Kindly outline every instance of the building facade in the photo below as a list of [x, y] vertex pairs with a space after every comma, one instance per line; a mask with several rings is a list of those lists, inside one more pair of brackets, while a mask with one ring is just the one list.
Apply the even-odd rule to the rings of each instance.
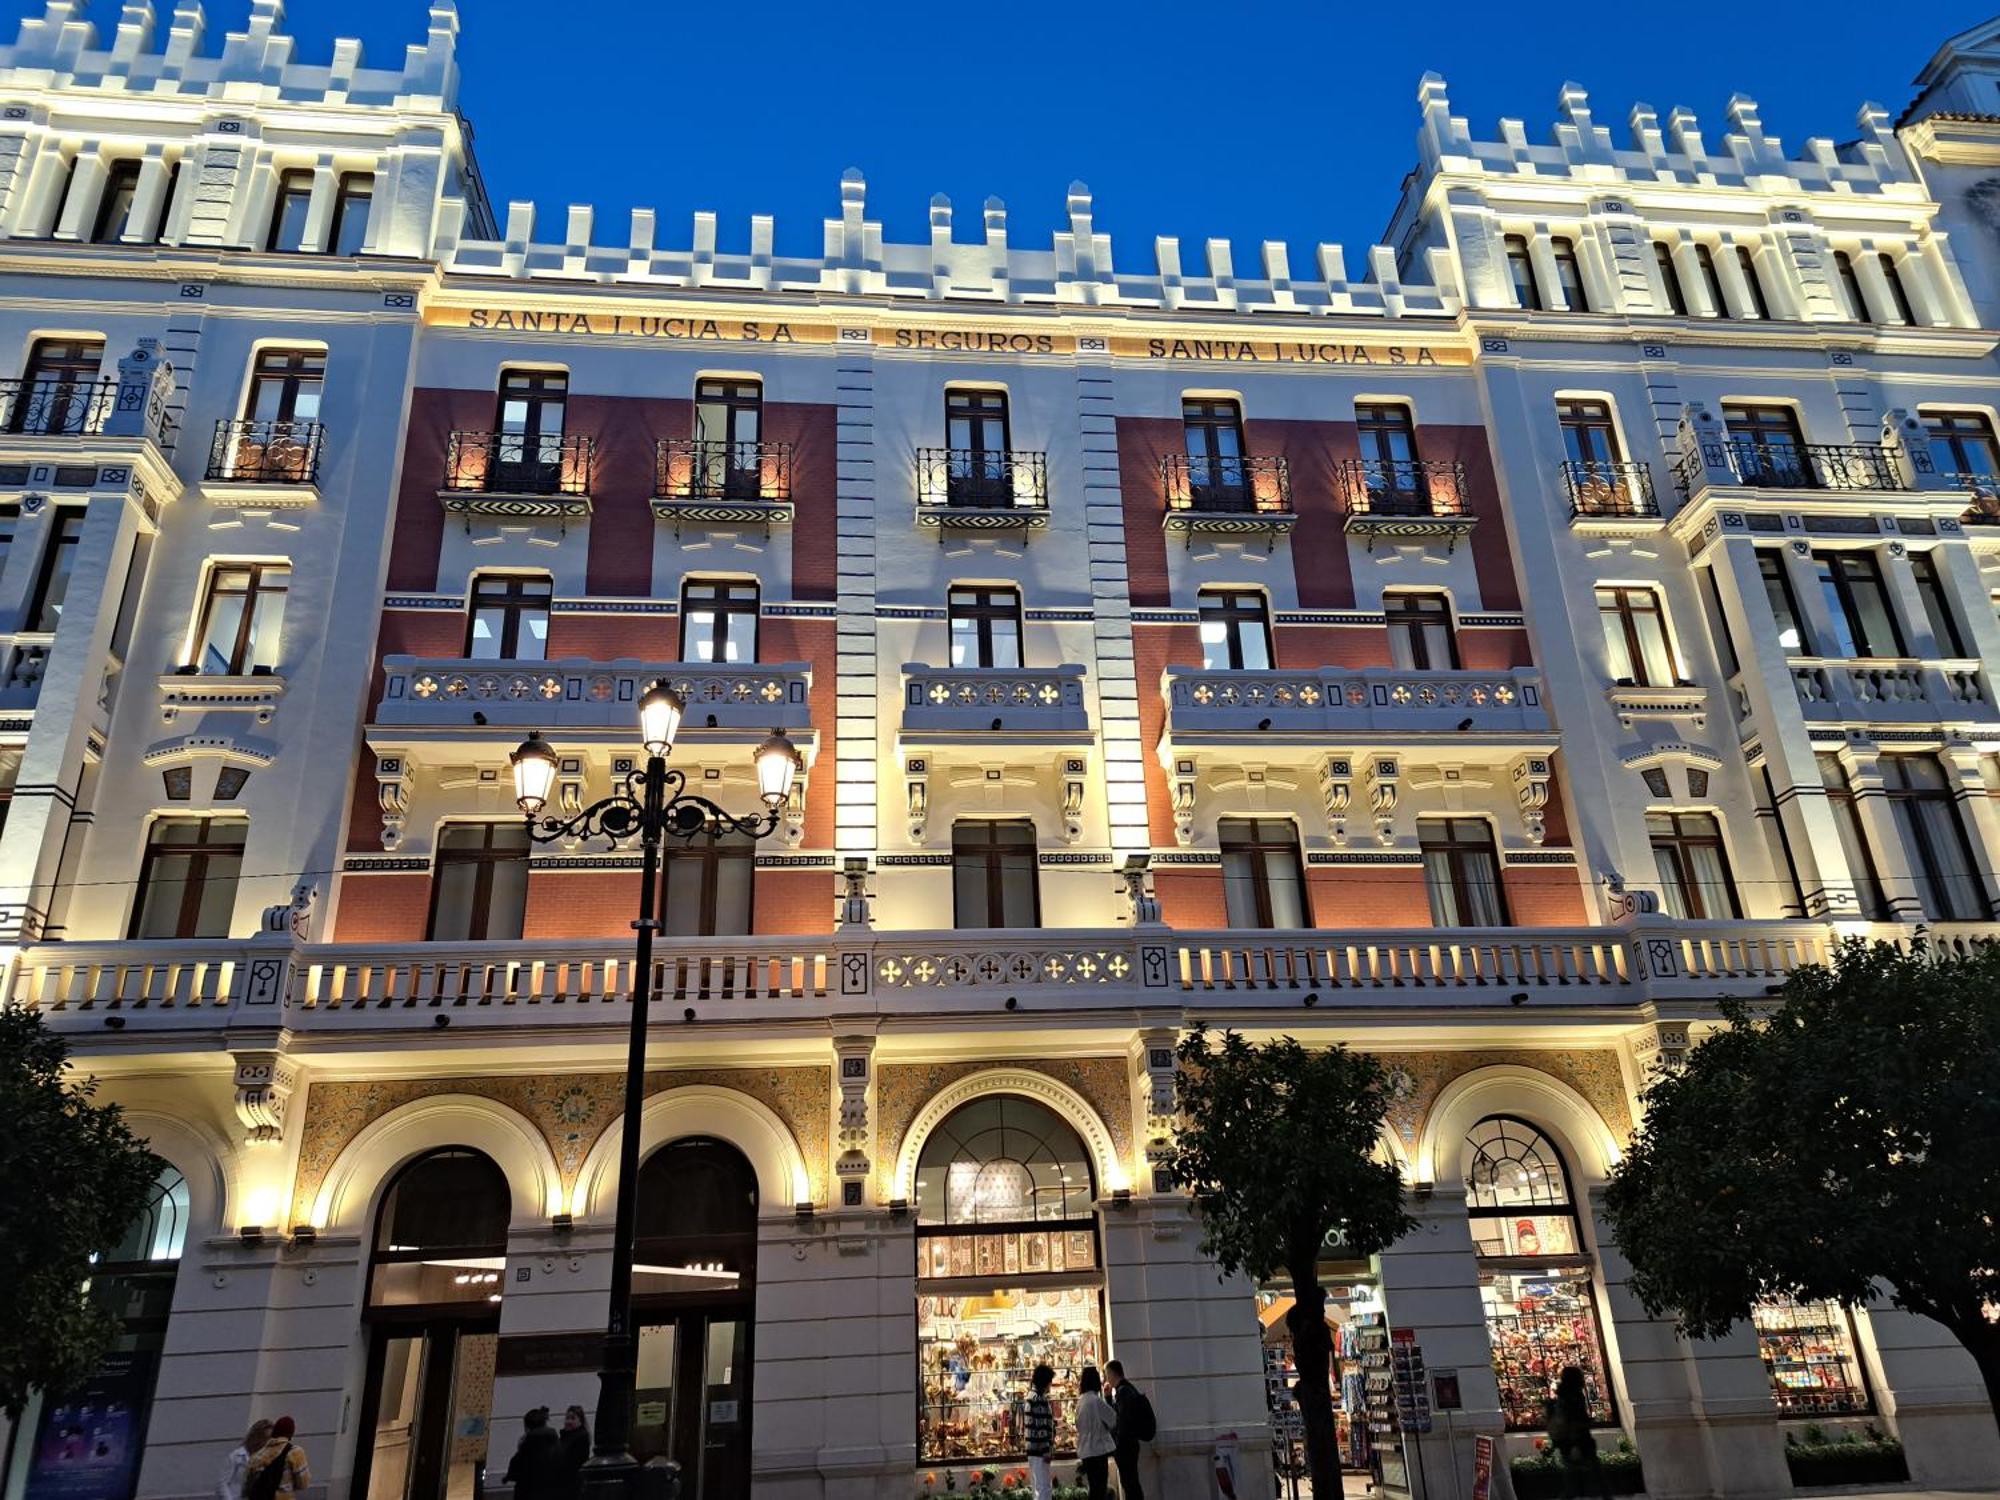
[[[1419, 1229], [1372, 1261], [1327, 1254], [1343, 1357], [1343, 1454], [1397, 1494], [1466, 1493], [1475, 1434], [1524, 1453], [1554, 1370], [1581, 1363], [1606, 1443], [1633, 1442], [1653, 1496], [1789, 1494], [1785, 1441], [1807, 1423], [1894, 1431], [1927, 1485], [1984, 1483], [2000, 1458], [1977, 1372], [1939, 1327], [1893, 1310], [1773, 1306], [1727, 1340], [1690, 1344], [1639, 1306], [1598, 1206], [1652, 1070], [1684, 1050], [1728, 995], [1760, 995], [1846, 934], [1977, 942], [2000, 903], [2000, 364], [2000, 23], [1947, 42], [1902, 118], [1864, 106], [1854, 141], [1788, 152], [1741, 96], [1722, 130], [1639, 106], [1616, 133], [1568, 86], [1552, 132], [1475, 134], [1433, 75], [1419, 85], [1420, 165], [1358, 277], [1341, 250], [1157, 248], [1145, 269], [1118, 262], [1080, 183], [1048, 247], [1012, 245], [998, 200], [968, 227], [936, 198], [928, 244], [887, 243], [852, 172], [815, 258], [778, 256], [767, 217], [727, 251], [709, 214], [674, 248], [648, 210], [625, 226], [490, 207], [457, 109], [451, 0], [398, 67], [297, 60], [273, 0], [214, 48], [198, 5], [129, 0], [111, 36], [56, 0], [0, 56], [0, 370], [0, 520], [0, 921], [9, 996], [40, 1009], [169, 1164], [152, 1214], [103, 1264], [128, 1319], [120, 1353], [86, 1393], [38, 1403], [11, 1438], [4, 1492], [162, 1497], [202, 1495], [251, 1416], [288, 1412], [329, 1496], [467, 1500], [504, 1466], [529, 1406], [593, 1405], [619, 1139], [641, 1131], [639, 1446], [683, 1462], [699, 1500], [861, 1500], [1019, 1466], [1015, 1395], [1028, 1367], [1122, 1360], [1158, 1409], [1157, 1493], [1207, 1495], [1217, 1448], [1234, 1448], [1241, 1494], [1265, 1494], [1291, 1451], [1282, 1291], [1216, 1275], [1183, 1199], [1153, 1169], [1173, 1126], [1173, 1042], [1196, 1022], [1370, 1049], [1395, 1070], [1391, 1151], [1410, 1181]], [[637, 696], [664, 679], [688, 700], [672, 763], [718, 803], [755, 810], [754, 748], [782, 729], [804, 767], [770, 839], [690, 838], [668, 856], [646, 1111], [619, 1118], [639, 859], [600, 840], [532, 844], [515, 809], [508, 755], [533, 730], [558, 751], [557, 810], [606, 796], [637, 762]], [[1371, 1411], [1413, 1340], [1439, 1410]]]

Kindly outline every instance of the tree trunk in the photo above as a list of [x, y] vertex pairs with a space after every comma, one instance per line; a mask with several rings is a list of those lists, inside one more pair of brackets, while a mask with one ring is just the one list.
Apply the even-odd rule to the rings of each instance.
[[1976, 1327], [1953, 1321], [1945, 1324], [1973, 1359], [1982, 1379], [1996, 1424], [2000, 1424], [2000, 1328], [1982, 1319]]
[[1332, 1340], [1325, 1316], [1325, 1294], [1318, 1282], [1316, 1260], [1291, 1266], [1294, 1305], [1287, 1314], [1297, 1372], [1296, 1398], [1301, 1412], [1308, 1470], [1316, 1500], [1340, 1500], [1342, 1488], [1331, 1391]]

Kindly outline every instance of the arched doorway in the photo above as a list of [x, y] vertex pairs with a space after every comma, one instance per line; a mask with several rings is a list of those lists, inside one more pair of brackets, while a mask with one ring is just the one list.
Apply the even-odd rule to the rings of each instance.
[[664, 1455], [681, 1463], [685, 1500], [737, 1500], [749, 1492], [753, 1310], [757, 1245], [758, 1191], [754, 1167], [737, 1148], [717, 1138], [690, 1137], [668, 1143], [652, 1154], [640, 1169], [633, 1287], [640, 1341], [631, 1450], [641, 1460]]
[[511, 1199], [504, 1173], [489, 1157], [468, 1148], [449, 1147], [418, 1157], [397, 1173], [377, 1212], [364, 1318], [372, 1331], [350, 1495], [359, 1500], [473, 1500], [486, 1453]]
[[1046, 1105], [1017, 1095], [995, 1094], [974, 1099], [949, 1115], [926, 1137], [917, 1161], [915, 1183], [918, 1277], [918, 1455], [920, 1464], [989, 1464], [1021, 1461], [1026, 1456], [1015, 1410], [1035, 1364], [1052, 1366], [1057, 1454], [1074, 1453], [1074, 1396], [1083, 1365], [1103, 1363], [1103, 1278], [1094, 1205], [1096, 1192], [1088, 1151], [1075, 1129]]

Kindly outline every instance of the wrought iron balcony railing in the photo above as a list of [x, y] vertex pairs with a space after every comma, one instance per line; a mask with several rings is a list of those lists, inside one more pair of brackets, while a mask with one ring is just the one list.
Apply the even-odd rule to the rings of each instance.
[[72, 380], [46, 379], [0, 381], [0, 431], [10, 434], [48, 436], [89, 436], [101, 434], [115, 407], [119, 383], [114, 379]]
[[[1908, 488], [1891, 449], [1879, 444], [1839, 445], [1793, 443], [1787, 440], [1732, 436], [1723, 442], [1724, 459], [1737, 484], [1750, 488], [1844, 491], [1894, 491]], [[1676, 483], [1685, 495], [1699, 481], [1703, 471], [1699, 454], [1685, 453], [1675, 467]]]
[[1657, 517], [1660, 513], [1648, 464], [1641, 462], [1609, 462], [1568, 460], [1562, 466], [1573, 518]]
[[594, 439], [584, 435], [530, 435], [496, 432], [453, 431], [449, 439], [443, 488], [449, 491], [542, 496], [585, 496], [590, 493], [594, 463]]
[[1340, 467], [1349, 510], [1352, 515], [1397, 518], [1460, 517], [1467, 513], [1465, 465], [1456, 461], [1356, 459], [1344, 461]]
[[205, 478], [223, 482], [309, 485], [317, 482], [323, 430], [317, 421], [221, 421], [217, 421]]
[[655, 498], [670, 500], [717, 501], [748, 504], [789, 502], [792, 497], [793, 445], [788, 442], [737, 442], [671, 438], [657, 442]]
[[1207, 457], [1172, 452], [1161, 459], [1161, 474], [1167, 507], [1172, 511], [1235, 515], [1289, 515], [1293, 512], [1288, 461], [1280, 456]]
[[1048, 502], [1046, 455], [1040, 451], [924, 448], [917, 451], [919, 505], [981, 510], [1006, 510], [1012, 508], [1047, 508]]

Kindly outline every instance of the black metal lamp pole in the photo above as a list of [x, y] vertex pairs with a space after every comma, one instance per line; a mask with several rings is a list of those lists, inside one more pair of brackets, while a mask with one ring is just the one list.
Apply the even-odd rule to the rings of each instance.
[[689, 840], [708, 832], [730, 830], [758, 840], [776, 829], [789, 798], [800, 760], [790, 741], [777, 731], [756, 751], [756, 768], [766, 813], [736, 817], [705, 797], [686, 791], [685, 773], [666, 764], [686, 705], [671, 688], [655, 683], [640, 700], [641, 729], [648, 755], [644, 770], [627, 773], [624, 788], [564, 819], [540, 816], [558, 772], [558, 757], [536, 732], [511, 755], [518, 799], [532, 840], [543, 844], [567, 837], [605, 837], [613, 846], [637, 832], [642, 847], [642, 870], [633, 985], [619, 1159], [610, 1293], [592, 1457], [583, 1470], [584, 1495], [600, 1500], [631, 1495], [640, 1466], [629, 1450], [638, 1347], [632, 1313], [641, 1112], [644, 1104], [646, 1050], [660, 849], [665, 837]]

